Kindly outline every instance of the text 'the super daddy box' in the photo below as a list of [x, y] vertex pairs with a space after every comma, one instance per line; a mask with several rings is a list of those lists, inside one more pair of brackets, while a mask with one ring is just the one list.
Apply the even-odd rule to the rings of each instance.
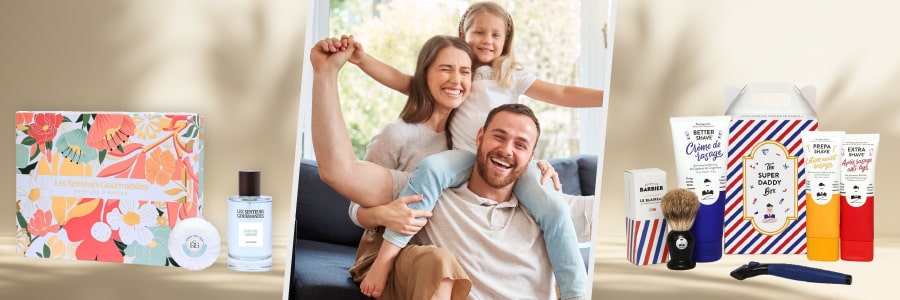
[[625, 171], [626, 230], [627, 244], [627, 260], [637, 265], [646, 265], [664, 263], [668, 261], [668, 251], [665, 240], [667, 225], [660, 208], [661, 199], [666, 192], [666, 174], [663, 170], [656, 168], [641, 169]]
[[16, 251], [20, 256], [166, 266], [174, 265], [167, 247], [169, 232], [182, 219], [200, 216], [203, 199], [203, 129], [201, 116], [187, 113], [21, 111], [16, 113], [16, 218], [17, 222]]

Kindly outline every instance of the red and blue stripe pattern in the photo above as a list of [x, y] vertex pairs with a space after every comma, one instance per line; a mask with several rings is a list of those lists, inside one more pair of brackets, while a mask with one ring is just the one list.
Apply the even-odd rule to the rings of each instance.
[[667, 232], [667, 222], [663, 219], [635, 220], [626, 217], [627, 253], [627, 260], [637, 265], [646, 265], [664, 263], [668, 261], [668, 251], [665, 240], [665, 236]]
[[[801, 254], [806, 252], [806, 236], [805, 173], [803, 151], [800, 135], [801, 131], [814, 131], [819, 127], [816, 119], [733, 119], [730, 130], [727, 177], [724, 238], [724, 250], [726, 254]], [[777, 141], [787, 148], [791, 156], [798, 156], [798, 179], [797, 220], [792, 221], [784, 231], [773, 235], [764, 234], [754, 229], [750, 220], [744, 220], [743, 159], [756, 144], [768, 140]]]

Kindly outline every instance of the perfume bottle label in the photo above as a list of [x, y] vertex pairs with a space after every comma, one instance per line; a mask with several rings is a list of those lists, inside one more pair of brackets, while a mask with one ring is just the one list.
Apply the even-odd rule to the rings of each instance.
[[265, 210], [263, 209], [236, 209], [236, 217], [239, 219], [264, 219], [265, 217]]
[[264, 237], [265, 235], [263, 223], [259, 222], [240, 222], [238, 226], [239, 235], [238, 236], [238, 245], [242, 247], [262, 247], [264, 244]]

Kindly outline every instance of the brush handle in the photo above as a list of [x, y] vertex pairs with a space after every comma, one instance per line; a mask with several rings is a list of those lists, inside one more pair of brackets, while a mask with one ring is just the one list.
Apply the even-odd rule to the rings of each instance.
[[836, 272], [811, 267], [789, 264], [768, 264], [768, 273], [772, 275], [795, 280], [819, 283], [846, 284], [851, 284], [853, 276]]
[[686, 270], [693, 269], [696, 264], [692, 258], [693, 250], [695, 243], [694, 235], [689, 231], [670, 231], [667, 235], [666, 240], [670, 255], [670, 259], [667, 263], [667, 267], [672, 270]]

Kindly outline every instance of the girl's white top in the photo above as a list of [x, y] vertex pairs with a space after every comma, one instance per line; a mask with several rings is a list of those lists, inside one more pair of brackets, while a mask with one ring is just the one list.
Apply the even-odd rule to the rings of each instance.
[[452, 135], [453, 148], [476, 153], [475, 139], [479, 128], [483, 127], [485, 121], [490, 110], [503, 104], [518, 103], [520, 97], [535, 81], [536, 77], [522, 69], [515, 70], [512, 86], [505, 88], [500, 87], [494, 76], [491, 66], [486, 65], [477, 68], [473, 74], [473, 80], [468, 98], [461, 104], [450, 124], [450, 131]]

